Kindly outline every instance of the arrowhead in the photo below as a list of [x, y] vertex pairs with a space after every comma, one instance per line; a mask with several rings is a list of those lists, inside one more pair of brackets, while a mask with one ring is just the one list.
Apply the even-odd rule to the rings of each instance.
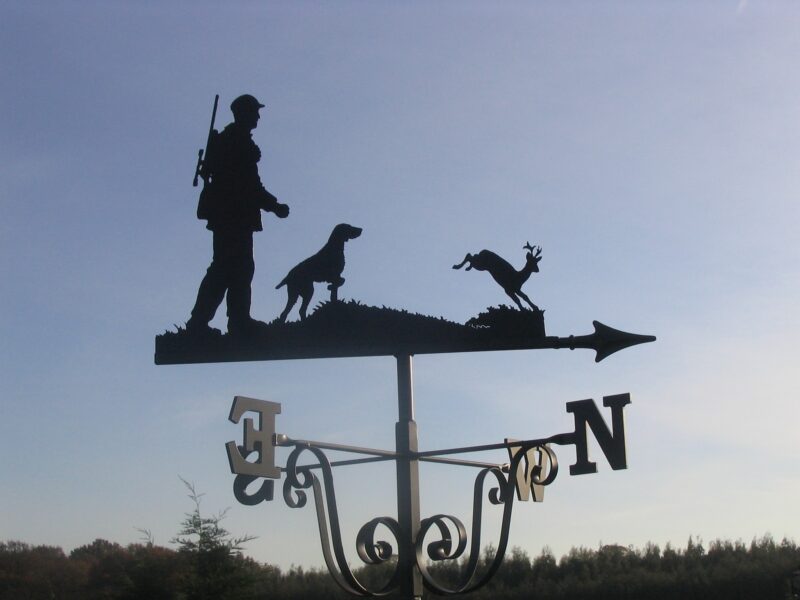
[[656, 336], [634, 334], [618, 330], [607, 326], [597, 321], [592, 321], [595, 329], [592, 346], [596, 351], [596, 355], [595, 362], [599, 362], [610, 355], [618, 351], [637, 344], [652, 342], [656, 340]]

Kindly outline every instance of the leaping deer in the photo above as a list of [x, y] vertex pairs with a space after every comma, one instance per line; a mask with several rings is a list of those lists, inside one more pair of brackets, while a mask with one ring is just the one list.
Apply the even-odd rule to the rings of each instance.
[[503, 258], [491, 251], [485, 249], [476, 254], [467, 254], [464, 260], [459, 264], [453, 265], [453, 269], [459, 269], [468, 263], [467, 270], [475, 269], [481, 271], [488, 271], [496, 282], [502, 287], [505, 292], [516, 304], [521, 311], [523, 308], [518, 297], [522, 297], [533, 310], [538, 310], [537, 306], [531, 302], [527, 295], [520, 290], [522, 286], [533, 272], [539, 272], [538, 264], [541, 259], [541, 246], [534, 247], [527, 243], [522, 247], [527, 250], [526, 263], [523, 268], [518, 271]]

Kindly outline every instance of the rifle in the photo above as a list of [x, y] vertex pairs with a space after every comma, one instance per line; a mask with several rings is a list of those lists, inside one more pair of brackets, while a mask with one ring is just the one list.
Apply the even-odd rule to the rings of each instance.
[[[198, 177], [202, 177], [205, 183], [207, 177], [202, 173], [204, 149], [199, 149], [197, 163], [193, 181], [193, 187], [198, 187]], [[205, 150], [205, 154], [207, 155], [209, 146], [214, 130], [215, 119], [219, 100], [219, 95], [217, 94], [214, 101], [210, 125]]]

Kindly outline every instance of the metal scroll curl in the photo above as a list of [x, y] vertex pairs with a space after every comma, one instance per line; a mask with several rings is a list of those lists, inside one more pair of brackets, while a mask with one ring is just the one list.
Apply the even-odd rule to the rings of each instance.
[[[514, 474], [524, 456], [525, 452], [519, 452], [514, 456], [509, 469], [510, 476], [506, 476], [500, 468], [494, 467], [481, 470], [475, 480], [473, 495], [473, 510], [469, 559], [463, 569], [454, 587], [446, 586], [435, 580], [427, 565], [426, 556], [433, 561], [453, 560], [459, 558], [463, 553], [467, 543], [466, 527], [456, 518], [448, 515], [438, 515], [422, 520], [416, 546], [416, 561], [426, 587], [439, 595], [452, 595], [472, 592], [483, 586], [493, 577], [503, 560], [508, 541], [514, 497]], [[486, 572], [476, 578], [477, 570], [481, 552], [481, 530], [484, 482], [490, 473], [495, 477], [498, 485], [489, 489], [488, 496], [489, 502], [496, 505], [504, 504], [500, 537], [494, 556]], [[424, 548], [424, 541], [426, 535], [435, 525], [441, 537]], [[455, 547], [447, 521], [454, 526], [456, 533]]]
[[[559, 466], [557, 457], [555, 453], [549, 445], [545, 445], [534, 447], [540, 451], [540, 463], [534, 467], [532, 475], [532, 480], [534, 484], [545, 486], [551, 484], [555, 479], [558, 473]], [[546, 472], [547, 474], [543, 476], [545, 472], [544, 464], [550, 464]]]
[[[396, 563], [392, 577], [378, 590], [370, 590], [357, 579], [347, 563], [343, 547], [331, 467], [330, 463], [322, 450], [306, 445], [297, 445], [288, 457], [285, 470], [286, 474], [283, 489], [284, 500], [290, 508], [300, 508], [306, 505], [307, 499], [306, 489], [312, 488], [313, 492], [319, 531], [323, 554], [327, 567], [337, 584], [350, 594], [361, 596], [385, 596], [397, 588], [400, 575]], [[393, 555], [393, 546], [384, 540], [375, 540], [376, 529], [382, 525], [398, 540], [399, 527], [397, 521], [389, 517], [378, 517], [370, 521], [361, 528], [357, 536], [357, 551], [360, 558], [367, 564], [378, 564], [388, 561]], [[297, 466], [298, 459], [304, 451], [311, 452], [318, 461], [324, 484], [324, 500], [323, 496], [323, 485], [320, 480], [312, 471], [310, 466]]]

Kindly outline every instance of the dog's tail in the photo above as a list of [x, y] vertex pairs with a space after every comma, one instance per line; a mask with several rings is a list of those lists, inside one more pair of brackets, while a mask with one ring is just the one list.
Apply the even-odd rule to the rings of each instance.
[[277, 285], [276, 285], [275, 289], [278, 289], [287, 284], [288, 275]]

